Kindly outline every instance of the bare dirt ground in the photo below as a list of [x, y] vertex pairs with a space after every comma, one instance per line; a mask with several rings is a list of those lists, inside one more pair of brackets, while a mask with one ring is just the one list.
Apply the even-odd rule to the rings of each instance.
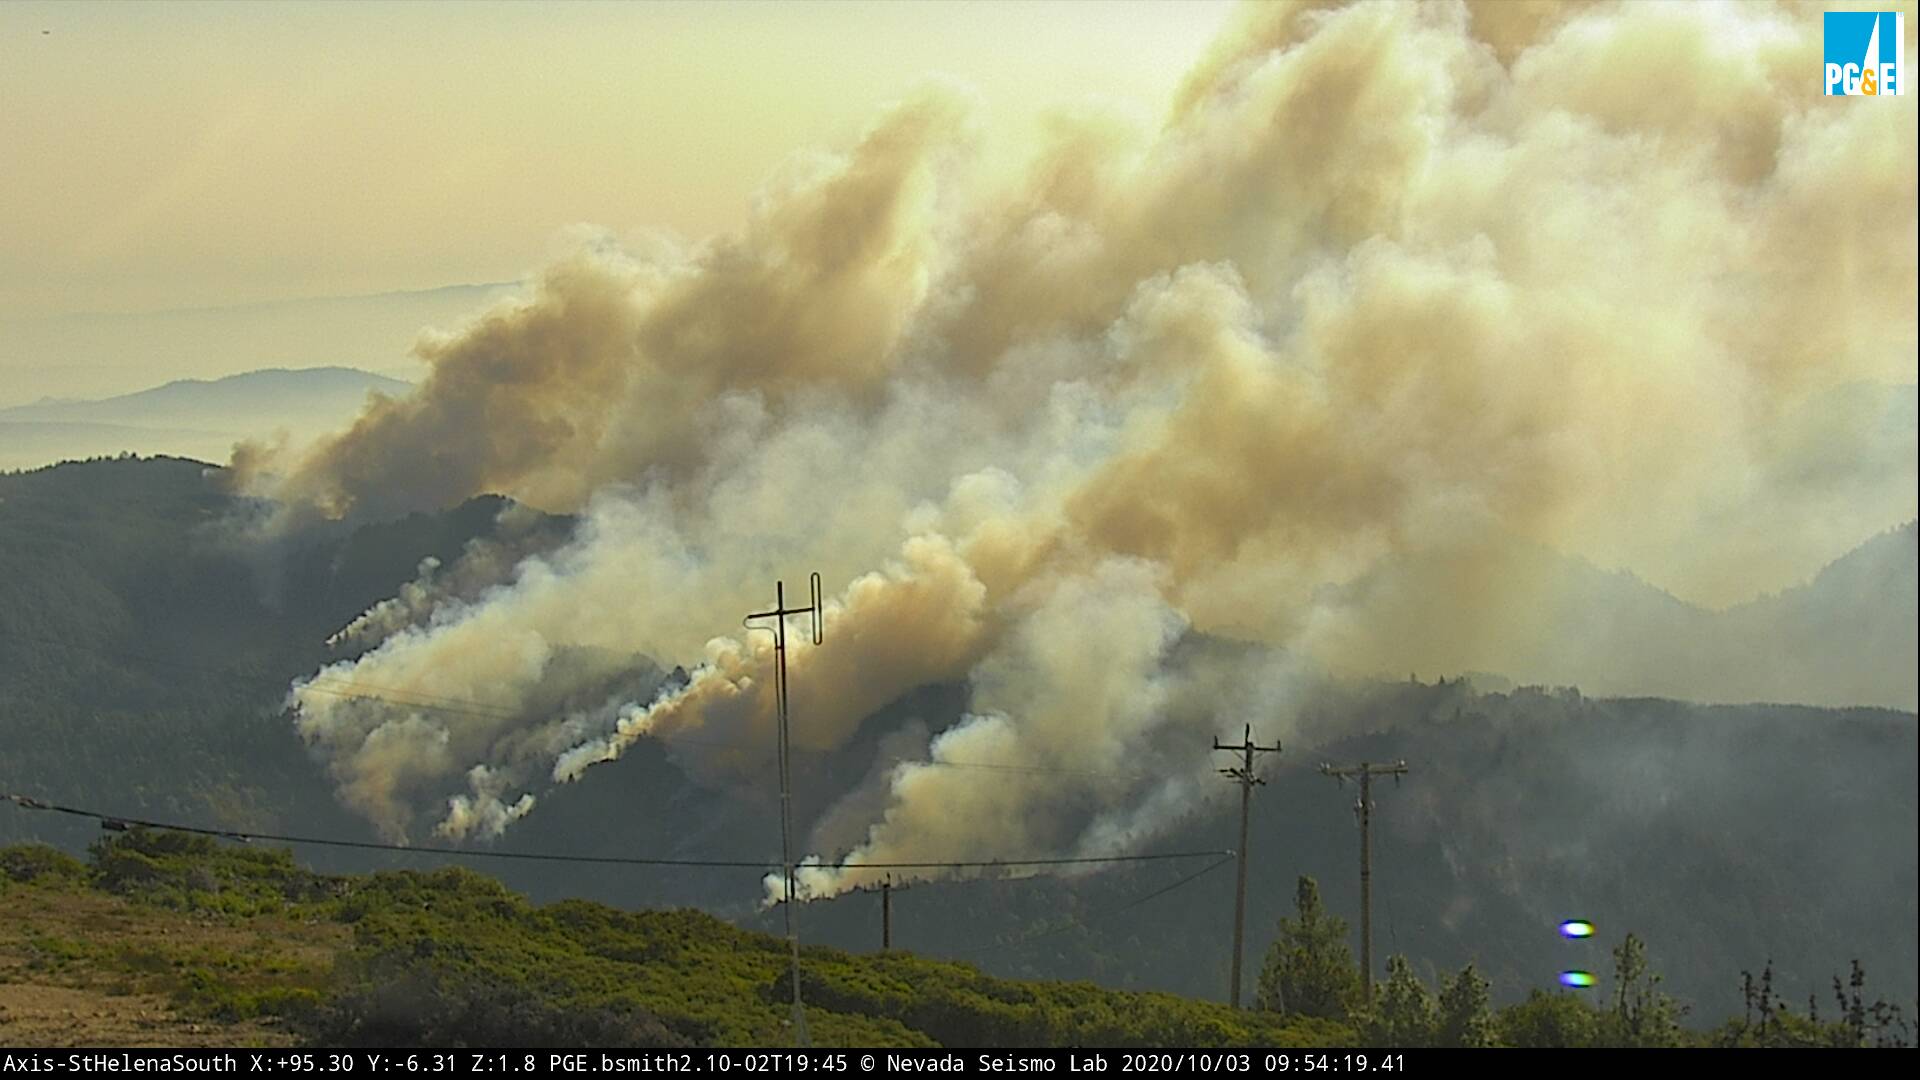
[[275, 1026], [257, 1021], [230, 1023], [189, 1019], [169, 1008], [165, 998], [150, 994], [113, 994], [101, 990], [68, 987], [29, 982], [0, 982], [0, 1044], [17, 1047], [109, 1047], [113, 1048], [291, 1046], [294, 1037]]
[[84, 890], [0, 885], [0, 1045], [23, 1047], [232, 1047], [292, 1045], [295, 1037], [273, 1018], [223, 1020], [182, 990], [208, 978], [242, 989], [309, 984], [322, 975], [346, 937], [342, 926], [265, 917], [209, 916], [152, 908]]

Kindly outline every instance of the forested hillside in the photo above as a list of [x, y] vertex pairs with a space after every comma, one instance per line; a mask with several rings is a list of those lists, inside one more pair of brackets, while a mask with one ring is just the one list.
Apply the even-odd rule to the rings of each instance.
[[[505, 500], [481, 499], [443, 515], [419, 515], [342, 534], [315, 534], [271, 548], [244, 541], [238, 533], [248, 506], [219, 490], [208, 465], [183, 459], [126, 457], [0, 476], [0, 735], [9, 749], [0, 759], [0, 782], [9, 790], [106, 800], [121, 812], [263, 829], [298, 825], [361, 832], [364, 827], [336, 807], [327, 783], [294, 738], [279, 709], [289, 683], [328, 660], [327, 635], [411, 577], [424, 557], [456, 558], [469, 540], [490, 534]], [[22, 836], [18, 820], [0, 820], [0, 837]]]
[[[177, 455], [225, 460], [242, 439], [272, 440], [281, 435], [300, 442], [349, 424], [373, 392], [396, 397], [410, 389], [409, 383], [350, 368], [325, 367], [296, 370], [272, 369], [251, 371], [212, 380], [181, 379], [137, 392], [93, 400], [48, 400], [0, 408], [0, 469], [30, 468], [68, 459], [129, 453]], [[0, 329], [0, 352], [7, 332]]]
[[[1877, 710], [1695, 706], [1666, 701], [1589, 700], [1572, 691], [1484, 694], [1453, 682], [1377, 686], [1335, 714], [1365, 716], [1370, 730], [1314, 742], [1270, 765], [1252, 803], [1249, 947], [1263, 950], [1292, 901], [1296, 875], [1317, 876], [1331, 909], [1359, 922], [1357, 790], [1317, 774], [1318, 762], [1408, 761], [1404, 782], [1376, 781], [1373, 846], [1375, 957], [1402, 951], [1429, 980], [1474, 961], [1502, 1002], [1550, 986], [1565, 967], [1604, 968], [1607, 949], [1633, 931], [1646, 941], [1670, 988], [1707, 1017], [1739, 1009], [1738, 971], [1773, 960], [1783, 988], [1801, 1001], [1853, 957], [1868, 958], [1882, 984], [1903, 1000], [1913, 994], [1916, 948], [1916, 744], [1913, 717]], [[1234, 901], [1231, 865], [1133, 908], [1129, 904], [1206, 866], [1203, 862], [1115, 871], [1080, 880], [1039, 879], [895, 890], [894, 939], [912, 948], [966, 957], [1005, 975], [1079, 978], [1223, 998], [1228, 976], [1227, 922]], [[879, 897], [866, 893], [806, 907], [813, 935], [846, 947], [877, 942]], [[1213, 803], [1155, 846], [1165, 851], [1233, 846], [1238, 791], [1223, 779]], [[1592, 919], [1601, 929], [1592, 942], [1565, 941], [1554, 928], [1567, 918]], [[1164, 965], [1138, 964], [1145, 952], [1165, 957]]]
[[[1739, 973], [1773, 962], [1781, 992], [1800, 1002], [1857, 957], [1895, 1000], [1913, 999], [1916, 961], [1916, 736], [1912, 713], [1796, 706], [1703, 706], [1656, 699], [1616, 699], [1425, 674], [1402, 682], [1303, 681], [1296, 717], [1246, 717], [1260, 739], [1287, 739], [1254, 800], [1248, 970], [1264, 953], [1303, 873], [1319, 878], [1328, 909], [1358, 923], [1354, 793], [1313, 770], [1320, 761], [1408, 760], [1406, 781], [1375, 789], [1375, 953], [1403, 953], [1430, 984], [1474, 961], [1496, 1002], [1517, 1002], [1571, 965], [1605, 970], [1608, 950], [1635, 932], [1674, 992], [1706, 1023], [1741, 1011]], [[0, 479], [0, 790], [126, 815], [235, 829], [375, 840], [367, 822], [345, 811], [281, 710], [288, 683], [333, 658], [327, 637], [413, 577], [425, 557], [451, 564], [472, 544], [510, 532], [521, 550], [555, 541], [570, 525], [490, 499], [387, 523], [304, 533], [266, 545], [239, 536], [252, 507], [220, 492], [206, 465], [161, 459], [96, 461]], [[919, 954], [967, 960], [992, 973], [1224, 999], [1233, 868], [1204, 858], [1085, 873], [906, 884], [894, 892], [895, 942]], [[683, 771], [669, 748], [646, 740], [627, 756], [556, 790], [489, 850], [756, 860], [777, 859], [776, 802], [722, 791]], [[771, 927], [757, 870], [474, 862], [542, 902], [584, 896], [627, 908], [693, 906], [747, 926]], [[935, 731], [967, 708], [965, 685], [928, 686], [889, 705], [838, 753], [800, 758], [795, 775], [801, 824], [816, 827], [846, 789], [895, 760], [879, 735], [914, 717]], [[863, 951], [878, 947], [878, 896], [854, 894], [801, 911], [806, 941]], [[1215, 851], [1233, 846], [1238, 798], [1225, 781], [1147, 848]], [[77, 852], [98, 835], [89, 822], [0, 807], [0, 839], [43, 839]], [[301, 848], [303, 864], [334, 872], [444, 866], [449, 857]], [[1194, 636], [1180, 646], [1230, 672], [1244, 645]], [[1559, 939], [1552, 927], [1567, 916], [1593, 919], [1601, 933], [1587, 945]], [[1862, 606], [1875, 595], [1850, 562], [1837, 568]], [[634, 657], [633, 679], [659, 681], [659, 670]], [[1877, 543], [1911, 543], [1911, 528]]]

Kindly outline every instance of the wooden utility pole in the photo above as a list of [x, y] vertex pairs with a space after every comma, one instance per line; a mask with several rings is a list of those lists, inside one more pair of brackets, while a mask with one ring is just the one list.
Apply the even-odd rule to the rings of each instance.
[[1355, 809], [1359, 821], [1361, 841], [1360, 852], [1361, 922], [1363, 985], [1366, 1000], [1370, 1003], [1373, 972], [1371, 953], [1371, 877], [1370, 819], [1372, 806], [1370, 794], [1372, 777], [1376, 775], [1393, 775], [1396, 781], [1409, 770], [1405, 761], [1401, 760], [1389, 764], [1361, 763], [1356, 766], [1337, 766], [1322, 764], [1319, 771], [1343, 783], [1350, 778], [1358, 777], [1360, 792]]
[[[880, 898], [881, 930], [881, 947], [883, 952], [890, 951], [892, 946], [892, 893], [897, 887], [890, 873], [871, 886], [861, 886], [851, 891], [862, 893], [878, 893]], [[897, 886], [904, 889], [908, 886]]]
[[790, 948], [793, 1038], [798, 1047], [810, 1045], [801, 993], [800, 956], [795, 916], [796, 894], [792, 834], [789, 710], [786, 621], [789, 616], [803, 614], [811, 615], [812, 642], [817, 646], [822, 640], [821, 577], [814, 572], [810, 579], [811, 601], [808, 607], [787, 609], [784, 602], [784, 581], [776, 581], [776, 605], [774, 610], [749, 614], [747, 621], [763, 618], [774, 618], [775, 626], [751, 628], [768, 630], [775, 634], [776, 670], [775, 680], [778, 729], [778, 767], [780, 786], [785, 928]]
[[1282, 748], [1278, 742], [1271, 746], [1261, 746], [1252, 742], [1250, 724], [1245, 727], [1242, 744], [1237, 746], [1223, 745], [1216, 735], [1213, 740], [1213, 750], [1234, 752], [1242, 755], [1239, 766], [1217, 770], [1241, 786], [1241, 804], [1235, 909], [1230, 981], [1230, 1005], [1234, 1008], [1241, 1007], [1242, 965], [1248, 861], [1248, 845], [1250, 798], [1253, 786], [1266, 783], [1254, 769], [1254, 754], [1261, 752], [1280, 752]]

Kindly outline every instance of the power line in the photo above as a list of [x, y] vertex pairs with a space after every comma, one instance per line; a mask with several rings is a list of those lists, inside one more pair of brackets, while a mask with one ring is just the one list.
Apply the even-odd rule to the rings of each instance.
[[118, 646], [98, 647], [62, 639], [37, 635], [10, 629], [0, 633], [0, 643], [11, 641], [50, 645], [76, 652], [99, 656], [115, 656], [125, 659], [141, 660], [162, 667], [234, 675], [245, 675], [250, 673], [232, 665], [192, 664], [181, 663], [178, 657], [163, 657], [156, 654], [139, 652]]
[[[343, 698], [487, 718], [513, 719], [522, 716], [523, 712], [412, 691], [386, 689], [336, 680], [317, 680], [299, 687], [301, 692], [314, 692]], [[908, 765], [918, 767], [968, 769], [1051, 775], [1070, 775], [1109, 779], [1145, 780], [1158, 779], [1154, 774], [1117, 772], [1018, 764], [926, 759], [899, 759], [893, 766]], [[665, 746], [690, 745], [726, 748], [755, 749], [759, 745], [743, 740], [712, 739], [678, 735], [655, 735], [655, 739]], [[788, 744], [788, 755], [829, 756], [834, 750], [809, 750]], [[408, 700], [409, 696], [428, 699], [424, 701]]]
[[[771, 861], [685, 859], [508, 852], [477, 849], [427, 847], [227, 829], [216, 829], [114, 815], [11, 793], [0, 793], [0, 799], [21, 808], [59, 813], [95, 820], [108, 830], [155, 829], [205, 836], [243, 843], [256, 841], [396, 852], [406, 854], [512, 859], [545, 862], [686, 868], [749, 869], [765, 872], [776, 868]], [[1108, 920], [1188, 885], [1234, 860], [1235, 852], [1213, 850], [1086, 857], [867, 863], [853, 865], [886, 869], [975, 869], [996, 867], [1086, 865], [1178, 860], [1217, 855], [1212, 863], [1165, 886], [1085, 919], [1070, 920], [1066, 925], [1005, 941], [949, 951], [952, 955], [966, 955], [1015, 947]]]
[[[522, 711], [497, 705], [422, 691], [380, 687], [322, 675], [300, 689], [344, 698], [362, 699], [450, 713], [508, 719], [522, 715]], [[140, 661], [159, 668], [219, 676], [226, 679], [269, 678], [277, 682], [299, 677], [248, 671], [229, 665], [183, 662], [178, 658], [115, 647], [94, 647], [86, 644], [12, 631], [0, 632], [0, 644], [10, 640], [50, 645], [97, 658], [115, 658]]]
[[[25, 809], [49, 811], [95, 820], [108, 830], [155, 829], [206, 836], [246, 843], [255, 841], [449, 856], [592, 864], [699, 868], [775, 870], [781, 865], [773, 860], [726, 860], [538, 853], [407, 845], [229, 829], [218, 829], [115, 815], [91, 809], [69, 806], [18, 794], [0, 793], [0, 799]], [[852, 864], [859, 867], [902, 869], [980, 869], [998, 867], [1076, 865], [1172, 860], [1227, 854], [1213, 850], [1084, 857], [871, 863]]]
[[896, 764], [930, 767], [987, 770], [1050, 775], [1071, 775], [1095, 778], [1140, 780], [1162, 779], [1152, 774], [1109, 772], [1044, 766], [941, 760], [902, 760]]
[[477, 716], [516, 720], [528, 711], [501, 705], [493, 705], [408, 689], [379, 687], [336, 677], [322, 676], [293, 688], [295, 692], [311, 691], [326, 694]]
[[1222, 852], [1223, 857], [1201, 869], [1166, 886], [1083, 920], [1069, 919], [1067, 924], [1051, 929], [1032, 933], [1004, 942], [997, 942], [956, 950], [947, 950], [948, 955], [969, 955], [1019, 946], [1074, 930], [1088, 928], [1091, 924], [1105, 921], [1192, 883], [1233, 860], [1234, 852]]
[[[321, 674], [299, 688], [334, 696], [382, 702], [457, 714], [512, 719], [525, 715], [528, 710], [420, 690], [383, 687]], [[45, 644], [92, 656], [137, 660], [158, 667], [234, 678], [249, 676], [270, 677], [228, 665], [183, 662], [178, 658], [132, 650], [117, 646], [97, 648], [86, 644], [12, 631], [0, 632], [0, 644], [10, 640]], [[300, 677], [276, 675], [269, 676], [276, 681]], [[323, 673], [330, 664], [322, 664]]]
[[[314, 692], [343, 698], [487, 718], [513, 719], [523, 716], [524, 712], [405, 690], [395, 690], [335, 680], [317, 680], [299, 687], [301, 692]], [[1019, 764], [926, 759], [899, 759], [893, 766], [908, 765], [918, 767], [967, 769], [1048, 775], [1070, 775], [1107, 779], [1144, 780], [1159, 779], [1154, 774], [1117, 772]], [[689, 745], [725, 748], [756, 749], [759, 745], [743, 740], [712, 739], [678, 735], [655, 735], [655, 739], [666, 747]], [[830, 756], [834, 750], [813, 750], [792, 746], [789, 741], [788, 756]], [[407, 700], [411, 697], [425, 698], [421, 701]]]
[[382, 690], [344, 681], [316, 680], [293, 688], [294, 693], [315, 693], [355, 701], [363, 701], [408, 708], [488, 719], [513, 720], [521, 718], [526, 713], [501, 707], [477, 707], [473, 704], [457, 705], [445, 703], [459, 699], [437, 699], [432, 695], [417, 695], [423, 700], [407, 700], [414, 692], [397, 690]]
[[[1089, 857], [1076, 857], [1021, 859], [1002, 859], [960, 862], [923, 863], [919, 862], [866, 862], [838, 865], [839, 869], [904, 869], [927, 868], [988, 868], [1005, 866], [1076, 865], [1171, 860], [1205, 857], [1232, 857], [1236, 852], [1222, 849]], [[801, 868], [811, 868], [806, 864], [801, 864]]]
[[[385, 690], [356, 683], [317, 680], [299, 687], [300, 692], [312, 692], [354, 700], [492, 719], [516, 719], [525, 713], [492, 707], [468, 708], [428, 701], [412, 701], [401, 695], [431, 698], [435, 695], [417, 695], [414, 691]], [[1021, 764], [925, 759], [899, 759], [893, 766], [966, 769], [1047, 775], [1068, 775], [1107, 779], [1144, 780], [1160, 779], [1153, 774], [1116, 772]], [[666, 748], [683, 745], [746, 749], [758, 749], [758, 744], [743, 740], [710, 739], [676, 734], [652, 736]], [[812, 750], [788, 744], [788, 756], [824, 757], [833, 755], [833, 750]], [[440, 701], [457, 702], [461, 699], [441, 698]]]
[[[415, 690], [376, 686], [338, 677], [322, 676], [298, 687], [300, 693], [313, 693], [349, 700], [487, 719], [519, 720], [533, 711]], [[1090, 770], [1023, 764], [940, 760], [900, 759], [894, 765], [997, 771], [1043, 775], [1069, 775], [1104, 779], [1149, 780], [1161, 779], [1154, 774]], [[230, 676], [242, 674], [231, 669], [207, 664], [185, 664], [148, 654], [119, 650], [96, 650], [71, 642], [10, 632], [3, 637], [54, 645], [76, 651], [138, 659], [173, 669]], [[758, 744], [742, 740], [714, 739], [680, 735], [652, 736], [665, 747], [688, 745], [721, 748], [758, 749]], [[789, 745], [788, 754], [806, 757], [829, 757], [836, 751], [808, 749]]]
[[405, 845], [379, 842], [280, 834], [245, 830], [209, 828], [114, 815], [85, 808], [72, 807], [17, 794], [3, 794], [0, 798], [26, 809], [45, 810], [98, 821], [103, 828], [118, 832], [138, 828], [178, 832], [249, 843], [254, 841], [407, 853], [568, 863], [747, 869], [765, 870], [772, 867], [768, 861], [679, 859], [534, 853]]

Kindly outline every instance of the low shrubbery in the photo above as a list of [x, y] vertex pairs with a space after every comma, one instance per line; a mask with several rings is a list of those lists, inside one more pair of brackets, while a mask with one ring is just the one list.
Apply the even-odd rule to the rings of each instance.
[[[96, 956], [81, 943], [49, 941], [40, 949], [48, 964], [101, 966], [168, 995], [183, 1008], [223, 1019], [281, 1017], [314, 1043], [340, 1045], [479, 1046], [598, 1046], [785, 1045], [790, 1039], [790, 986], [786, 943], [692, 910], [626, 912], [581, 900], [536, 907], [491, 878], [459, 867], [332, 878], [301, 869], [285, 851], [238, 847], [204, 836], [128, 830], [93, 844], [89, 866], [44, 848], [0, 851], [0, 869], [29, 887], [94, 888], [141, 905], [230, 921], [270, 916], [351, 927], [352, 941], [323, 972], [257, 955], [142, 947]], [[810, 1034], [816, 1045], [907, 1046], [1109, 1045], [1339, 1045], [1352, 1041], [1351, 1029], [1327, 1020], [1232, 1009], [1164, 994], [1110, 991], [1089, 984], [1021, 982], [990, 977], [967, 965], [898, 954], [865, 956], [812, 947], [806, 951], [803, 988]]]
[[[491, 878], [459, 867], [332, 878], [302, 869], [286, 851], [237, 847], [203, 836], [129, 830], [96, 842], [88, 865], [46, 847], [0, 848], [0, 880], [29, 890], [97, 889], [149, 908], [245, 926], [253, 919], [333, 926], [352, 937], [319, 960], [263, 945], [239, 950], [148, 941], [111, 946], [28, 930], [29, 964], [53, 974], [96, 968], [170, 997], [182, 1008], [220, 1019], [279, 1018], [317, 1044], [441, 1047], [783, 1045], [789, 1040], [790, 988], [786, 943], [692, 910], [626, 912], [581, 900], [536, 907]], [[1259, 979], [1259, 1007], [1242, 1011], [1165, 994], [1106, 990], [1086, 983], [1024, 982], [989, 977], [971, 966], [905, 954], [857, 955], [824, 948], [806, 950], [803, 990], [812, 1040], [821, 1046], [1341, 1046], [1885, 1045], [1905, 1043], [1911, 1028], [1897, 1007], [1865, 998], [1859, 965], [1846, 985], [1835, 979], [1836, 1019], [1794, 1012], [1771, 994], [1772, 971], [1746, 981], [1748, 1017], [1706, 1034], [1683, 1029], [1684, 1010], [1665, 994], [1633, 935], [1616, 948], [1611, 996], [1598, 1002], [1571, 994], [1534, 992], [1522, 1003], [1494, 1010], [1486, 981], [1470, 965], [1431, 991], [1398, 956], [1369, 1000], [1361, 991], [1342, 921], [1321, 911], [1317, 888], [1301, 880], [1296, 916], [1285, 919]]]

